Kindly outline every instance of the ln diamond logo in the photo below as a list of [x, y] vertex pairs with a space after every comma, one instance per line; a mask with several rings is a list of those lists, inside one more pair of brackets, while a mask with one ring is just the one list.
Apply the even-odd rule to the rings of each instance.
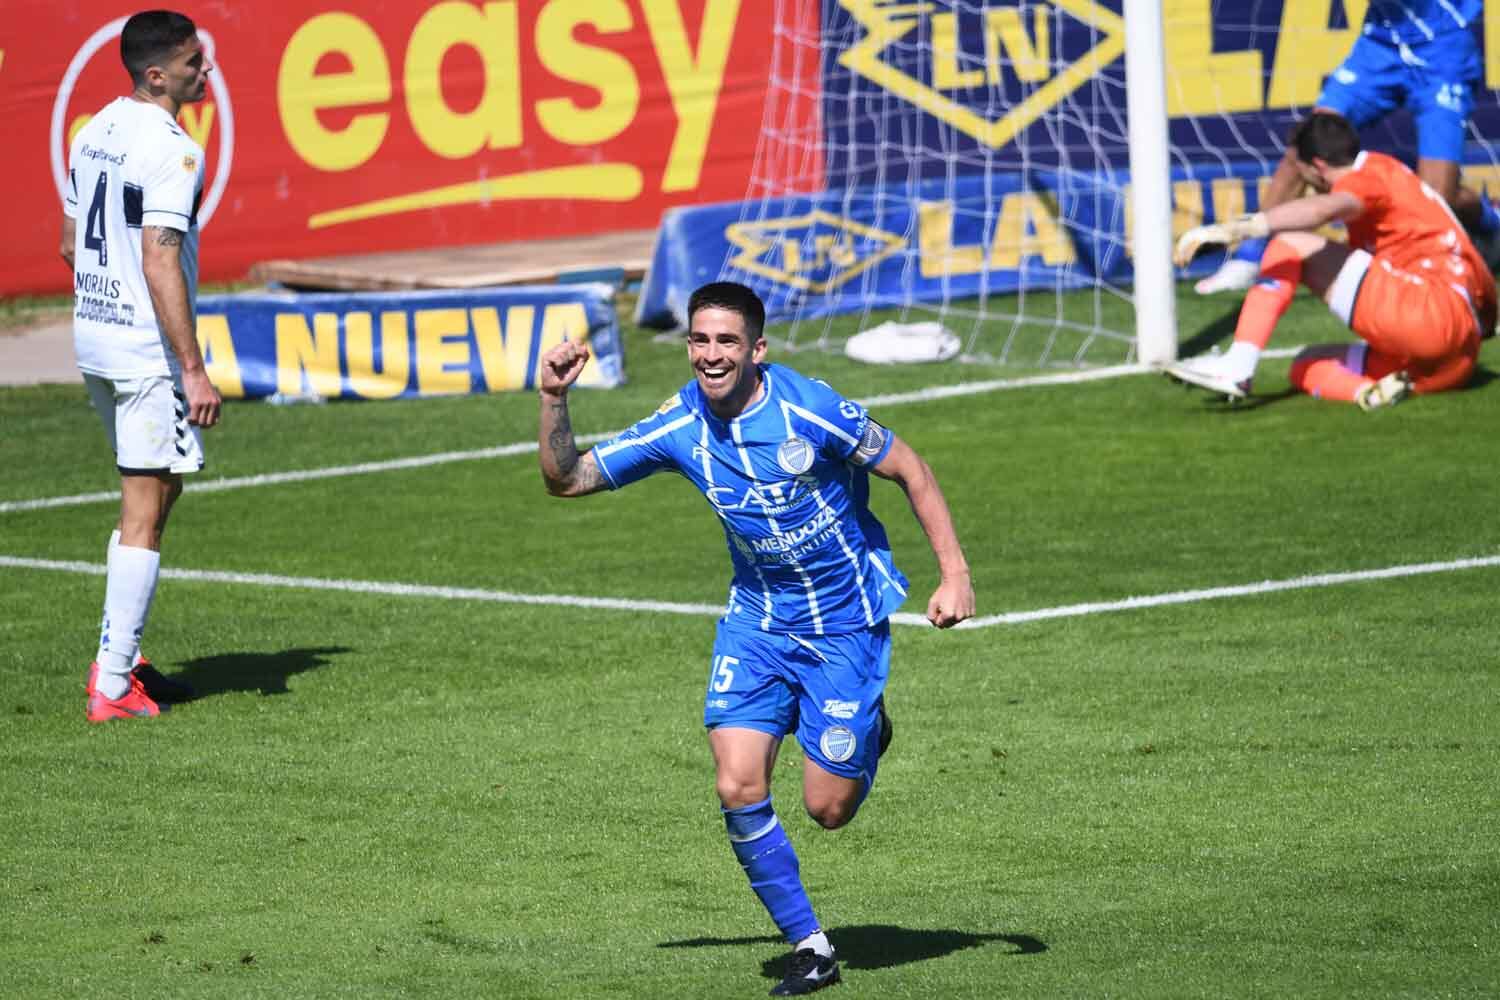
[[[837, 0], [865, 28], [865, 36], [838, 56], [839, 64], [984, 144], [997, 150], [1121, 56], [1126, 48], [1123, 17], [1090, 0], [1045, 0], [1012, 6], [970, 5], [956, 1], [889, 4], [884, 0]], [[924, 36], [931, 39], [932, 64], [918, 77], [895, 61], [899, 49], [912, 50], [910, 37], [925, 21], [929, 24]], [[1018, 102], [988, 100], [959, 101], [944, 91], [996, 90], [1008, 76], [1025, 87], [1026, 97]], [[1053, 39], [1053, 25], [1064, 26], [1063, 13], [1085, 29], [1092, 44], [1085, 52], [1066, 58], [1061, 54], [1062, 38]], [[962, 52], [962, 43], [982, 33], [984, 52]], [[1002, 114], [993, 118], [984, 113], [991, 108]], [[1022, 11], [1031, 11], [1029, 30]], [[973, 31], [970, 24], [982, 26], [982, 32]]]
[[907, 246], [905, 238], [818, 209], [803, 215], [727, 226], [726, 239], [740, 251], [728, 265], [817, 295], [830, 291]]

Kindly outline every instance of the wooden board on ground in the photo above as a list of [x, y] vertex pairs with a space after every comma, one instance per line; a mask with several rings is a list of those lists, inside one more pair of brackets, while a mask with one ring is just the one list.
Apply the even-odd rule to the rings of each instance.
[[610, 275], [627, 281], [641, 278], [649, 266], [656, 230], [638, 230], [560, 239], [439, 248], [299, 260], [273, 260], [256, 264], [249, 273], [252, 280], [278, 283], [292, 288], [358, 291], [428, 289], [457, 289], [516, 284], [548, 284], [563, 280], [580, 280], [597, 273], [603, 281]]

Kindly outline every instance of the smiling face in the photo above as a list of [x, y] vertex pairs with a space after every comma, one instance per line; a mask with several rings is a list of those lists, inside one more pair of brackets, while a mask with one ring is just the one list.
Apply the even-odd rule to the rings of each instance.
[[736, 311], [716, 306], [705, 306], [693, 314], [687, 340], [689, 358], [698, 384], [714, 414], [722, 419], [731, 419], [739, 415], [756, 397], [761, 383], [758, 365], [766, 355], [766, 342], [762, 336], [752, 342], [749, 338], [744, 317]]

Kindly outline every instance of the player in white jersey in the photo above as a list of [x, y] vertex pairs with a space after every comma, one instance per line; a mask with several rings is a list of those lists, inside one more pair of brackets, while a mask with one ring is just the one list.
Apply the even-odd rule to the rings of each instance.
[[111, 444], [121, 478], [121, 515], [110, 541], [101, 643], [87, 680], [86, 718], [91, 722], [159, 715], [160, 702], [191, 693], [154, 670], [138, 651], [159, 574], [161, 536], [170, 511], [182, 488], [182, 475], [203, 468], [200, 428], [216, 424], [222, 401], [207, 376], [195, 331], [198, 231], [196, 215], [204, 177], [204, 152], [174, 121], [181, 105], [203, 99], [211, 66], [190, 18], [169, 11], [149, 11], [129, 17], [121, 32], [121, 57], [133, 84], [132, 94], [112, 101], [81, 128], [70, 147], [70, 185], [64, 204], [61, 252], [74, 273], [74, 331], [78, 365]]
[[718, 625], [704, 714], [729, 841], [762, 903], [794, 950], [785, 977], [771, 995], [801, 995], [837, 982], [841, 972], [803, 887], [797, 857], [771, 805], [770, 780], [782, 738], [794, 731], [804, 752], [804, 805], [818, 823], [829, 830], [848, 824], [868, 793], [891, 732], [883, 697], [890, 656], [889, 616], [906, 596], [906, 580], [892, 562], [884, 529], [868, 508], [868, 473], [901, 486], [937, 557], [941, 582], [928, 603], [927, 618], [945, 628], [974, 615], [975, 602], [968, 569], [946, 502], [929, 467], [909, 446], [870, 417], [864, 407], [783, 366], [765, 363], [764, 306], [749, 288], [719, 281], [696, 290], [689, 301], [688, 355], [696, 377], [651, 416], [584, 455], [578, 452], [568, 412], [567, 393], [590, 356], [586, 346], [569, 341], [548, 351], [541, 364], [540, 466], [549, 493], [575, 497], [624, 486], [656, 471], [676, 471], [702, 491], [723, 523], [734, 572], [725, 614]]

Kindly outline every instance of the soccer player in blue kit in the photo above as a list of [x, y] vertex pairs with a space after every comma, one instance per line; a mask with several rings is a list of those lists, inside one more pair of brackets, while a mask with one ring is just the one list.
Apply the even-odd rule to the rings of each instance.
[[[1418, 141], [1417, 175], [1448, 202], [1492, 268], [1500, 261], [1500, 214], [1485, 195], [1460, 184], [1460, 166], [1474, 102], [1473, 86], [1483, 84], [1484, 66], [1477, 34], [1483, 20], [1483, 0], [1371, 0], [1358, 38], [1344, 62], [1326, 79], [1313, 111], [1338, 113], [1360, 130], [1404, 105], [1413, 115]], [[1266, 239], [1244, 240], [1216, 273], [1194, 285], [1199, 294], [1248, 289], [1258, 278]], [[1259, 203], [1261, 212], [1297, 197], [1302, 187], [1293, 148], [1288, 147]]]
[[723, 523], [734, 572], [725, 613], [718, 623], [704, 714], [729, 841], [753, 888], [794, 951], [785, 978], [770, 995], [799, 995], [836, 983], [840, 974], [834, 953], [802, 886], [798, 860], [771, 804], [771, 774], [783, 736], [794, 732], [804, 752], [803, 801], [813, 819], [829, 830], [848, 824], [869, 792], [892, 729], [883, 702], [891, 645], [888, 617], [906, 598], [907, 581], [892, 561], [884, 529], [868, 508], [869, 472], [902, 487], [937, 558], [941, 582], [928, 603], [927, 617], [936, 627], [947, 628], [975, 614], [970, 574], [945, 499], [929, 467], [907, 444], [824, 383], [765, 360], [764, 304], [742, 284], [718, 281], [695, 290], [689, 301], [688, 355], [695, 377], [650, 416], [584, 455], [577, 450], [566, 395], [590, 356], [586, 346], [567, 341], [544, 354], [540, 368], [540, 467], [550, 494], [569, 498], [623, 487], [659, 470], [677, 472], [700, 489]]

